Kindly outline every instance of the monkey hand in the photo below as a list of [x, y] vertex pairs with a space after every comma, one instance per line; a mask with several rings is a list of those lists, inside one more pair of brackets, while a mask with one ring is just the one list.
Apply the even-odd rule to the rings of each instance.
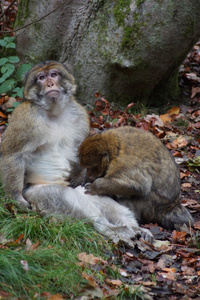
[[96, 186], [94, 181], [93, 183], [86, 183], [84, 186], [85, 190], [85, 194], [97, 195], [101, 195], [101, 194], [97, 188], [96, 190]]
[[[85, 187], [86, 191], [85, 192], [86, 194], [97, 195], [106, 195], [105, 191], [101, 187], [103, 181], [104, 183], [103, 178], [99, 178], [97, 179], [91, 183], [86, 183], [84, 187]], [[100, 182], [100, 187], [99, 185]]]
[[150, 242], [151, 243], [153, 242], [154, 238], [151, 232], [147, 229], [139, 227], [136, 231], [136, 235], [140, 237], [146, 241]]
[[85, 185], [88, 180], [87, 174], [87, 170], [85, 169], [80, 169], [80, 166], [76, 164], [76, 166], [74, 163], [73, 167], [73, 171], [72, 169], [69, 180], [70, 184], [71, 187], [75, 188], [80, 185], [83, 186]]
[[91, 188], [91, 183], [86, 183], [84, 186], [85, 190], [85, 194], [93, 194]]
[[21, 194], [20, 194], [16, 196], [15, 197], [15, 198], [17, 202], [21, 209], [26, 210], [31, 209], [31, 205], [25, 200]]

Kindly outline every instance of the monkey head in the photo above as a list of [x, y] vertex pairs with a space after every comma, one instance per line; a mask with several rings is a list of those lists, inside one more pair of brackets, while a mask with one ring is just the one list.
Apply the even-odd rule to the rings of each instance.
[[100, 134], [96, 134], [96, 135], [86, 138], [79, 148], [78, 154], [79, 156], [79, 162], [82, 168], [86, 168], [87, 170], [87, 176], [88, 176], [90, 180], [94, 180], [97, 178], [102, 177], [105, 175], [109, 165], [110, 159], [109, 154], [106, 148], [106, 146], [99, 137], [100, 137]]
[[62, 109], [69, 100], [71, 96], [75, 93], [76, 89], [74, 78], [71, 74], [67, 67], [63, 64], [58, 62], [52, 61], [44, 61], [32, 67], [27, 74], [25, 78], [24, 97], [25, 100], [28, 100], [39, 106], [47, 111], [53, 112], [58, 106]]

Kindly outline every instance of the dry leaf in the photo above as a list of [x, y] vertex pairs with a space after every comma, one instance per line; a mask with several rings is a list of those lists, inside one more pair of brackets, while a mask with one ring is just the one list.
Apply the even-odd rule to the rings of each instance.
[[200, 128], [200, 122], [198, 122], [194, 124], [195, 129], [196, 128]]
[[188, 188], [192, 186], [192, 183], [183, 183], [180, 185], [184, 188]]
[[182, 136], [180, 136], [170, 144], [175, 148], [180, 148], [185, 147], [188, 143], [188, 141]]
[[21, 234], [17, 240], [12, 243], [17, 243], [15, 244], [22, 242], [20, 241], [24, 239], [24, 234], [25, 233]]
[[119, 287], [123, 284], [121, 280], [114, 280], [106, 279], [106, 282], [113, 285], [113, 286], [118, 287]]
[[153, 114], [149, 115], [146, 115], [146, 117], [144, 117], [144, 120], [149, 122], [154, 119], [155, 121], [154, 120], [153, 124], [161, 127], [164, 126], [163, 120], [157, 115]]
[[169, 273], [158, 272], [158, 275], [162, 276], [163, 278], [169, 280], [174, 281], [175, 280], [175, 276], [173, 274]]
[[162, 123], [168, 123], [172, 121], [172, 119], [169, 114], [162, 114], [164, 115], [160, 115], [160, 119], [164, 122]]
[[163, 268], [162, 270], [166, 272], [172, 273], [176, 273], [176, 269], [174, 268]]
[[0, 110], [0, 117], [7, 119], [5, 118], [7, 118], [6, 115], [4, 115]]
[[170, 242], [168, 241], [154, 240], [153, 244], [155, 248], [159, 249], [161, 246], [166, 245], [164, 246], [169, 246], [170, 244]]
[[185, 74], [186, 78], [187, 78], [191, 80], [193, 80], [199, 82], [200, 82], [200, 78], [195, 74], [197, 73], [187, 73]]
[[79, 260], [84, 263], [86, 264], [95, 265], [99, 263], [103, 264], [104, 265], [108, 264], [106, 263], [108, 262], [104, 260], [100, 257], [96, 257], [92, 254], [89, 254], [89, 255], [84, 252], [82, 253], [81, 253], [77, 255]]
[[181, 269], [183, 273], [184, 274], [188, 276], [192, 276], [196, 274], [196, 272], [194, 268], [189, 267], [185, 266], [181, 266]]
[[96, 287], [97, 285], [97, 284], [93, 277], [83, 272], [82, 275], [88, 282], [92, 287]]
[[185, 242], [185, 238], [187, 233], [184, 231], [179, 231], [173, 230], [171, 237], [172, 235], [172, 239], [174, 243], [181, 242]]
[[56, 295], [52, 295], [46, 299], [50, 300], [63, 300], [64, 299], [61, 295], [57, 294]]
[[155, 286], [158, 284], [156, 282], [148, 281], [142, 281], [141, 284], [145, 286]]
[[12, 97], [8, 97], [10, 98], [8, 100], [5, 104], [7, 108], [12, 108], [14, 103], [18, 102], [17, 101], [16, 98]]
[[192, 87], [192, 91], [191, 98], [193, 98], [197, 95], [196, 94], [200, 93], [200, 87]]
[[180, 112], [180, 107], [172, 107], [172, 108], [167, 111], [167, 112], [170, 116], [173, 115], [178, 115]]
[[196, 221], [194, 224], [194, 228], [200, 230], [200, 221]]

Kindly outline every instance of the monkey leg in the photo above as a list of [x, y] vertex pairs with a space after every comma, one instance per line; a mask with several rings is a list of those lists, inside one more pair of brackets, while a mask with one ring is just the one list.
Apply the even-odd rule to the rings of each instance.
[[162, 213], [160, 215], [162, 216], [158, 222], [162, 227], [169, 229], [175, 229], [179, 230], [182, 225], [185, 224], [190, 227], [191, 226], [194, 224], [194, 220], [189, 211], [180, 203], [176, 204], [176, 203], [170, 207]]
[[[193, 225], [194, 221], [191, 215], [187, 209], [181, 203], [181, 195], [177, 195], [177, 198], [167, 198], [160, 195], [152, 191], [147, 200], [148, 205], [146, 206], [148, 207], [152, 206], [152, 212], [153, 222], [156, 222], [163, 227], [167, 229], [176, 229], [180, 228], [184, 223], [188, 226], [189, 226]], [[144, 213], [144, 217], [149, 219], [150, 215], [149, 214], [145, 215]]]
[[125, 199], [121, 198], [117, 200], [120, 204], [124, 205], [134, 212], [136, 219], [140, 224], [153, 223], [157, 223], [161, 226], [167, 229], [177, 229], [184, 224], [189, 226], [193, 225], [194, 221], [191, 215], [187, 209], [182, 205], [180, 201], [180, 197], [174, 200], [164, 198], [153, 192], [146, 199], [142, 199], [138, 198], [138, 199], [133, 198]]
[[153, 238], [152, 234], [147, 229], [140, 228], [132, 212], [127, 208], [122, 206], [109, 197], [103, 197], [88, 195], [84, 194], [84, 188], [79, 186], [75, 189], [57, 185], [36, 185], [28, 188], [24, 193], [24, 198], [32, 205], [33, 209], [42, 215], [57, 214], [65, 216], [68, 216], [80, 219], [85, 219], [92, 223], [96, 230], [111, 239], [116, 243], [120, 240], [123, 240], [133, 246], [131, 239], [135, 238], [139, 235], [150, 242]]
[[150, 232], [149, 230], [142, 228], [138, 226], [138, 222], [136, 220], [134, 212], [132, 212], [126, 207], [122, 205], [121, 205], [114, 200], [107, 196], [103, 196], [85, 195], [84, 190], [84, 188], [79, 186], [76, 190], [78, 190], [87, 198], [87, 202], [89, 200], [96, 206], [94, 207], [99, 207], [102, 213], [110, 223], [115, 225], [117, 229], [117, 234], [119, 234], [124, 237], [127, 235], [127, 238], [131, 236], [133, 238], [137, 237], [139, 236], [148, 241], [152, 241], [153, 240], [153, 236]]

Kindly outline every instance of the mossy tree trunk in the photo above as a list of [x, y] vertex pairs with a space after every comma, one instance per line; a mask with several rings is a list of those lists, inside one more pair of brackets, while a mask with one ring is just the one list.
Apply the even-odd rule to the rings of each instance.
[[200, 37], [200, 0], [194, 0], [136, 0], [70, 0], [64, 1], [29, 0], [27, 7], [27, 1], [20, 0], [19, 17], [16, 26], [19, 27], [44, 15], [64, 3], [60, 8], [39, 22], [21, 31], [17, 38], [17, 49], [22, 60], [35, 62], [46, 59], [56, 59], [63, 62], [68, 62], [73, 68], [78, 87], [78, 98], [85, 103], [92, 103], [94, 95], [97, 90], [109, 100], [122, 102], [147, 101], [163, 103], [167, 99], [175, 97], [177, 93], [177, 69], [193, 45]]

